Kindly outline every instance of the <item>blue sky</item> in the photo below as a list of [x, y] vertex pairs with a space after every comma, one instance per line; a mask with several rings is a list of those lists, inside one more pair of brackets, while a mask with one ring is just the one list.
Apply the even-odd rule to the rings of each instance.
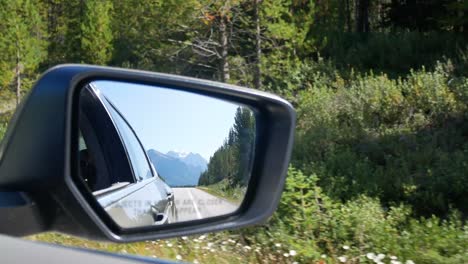
[[118, 108], [135, 130], [146, 149], [155, 149], [166, 154], [169, 150], [198, 153], [208, 161], [214, 152], [221, 146], [234, 122], [234, 116], [238, 105], [228, 102], [196, 94], [164, 88], [110, 81], [96, 81], [92, 83]]

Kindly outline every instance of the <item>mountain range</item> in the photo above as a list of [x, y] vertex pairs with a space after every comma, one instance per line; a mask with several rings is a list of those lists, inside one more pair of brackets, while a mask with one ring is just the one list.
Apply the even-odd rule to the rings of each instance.
[[155, 167], [160, 177], [164, 179], [168, 185], [172, 187], [183, 186], [196, 186], [199, 180], [200, 174], [207, 169], [207, 162], [200, 154], [194, 153], [189, 153], [170, 151], [165, 154], [153, 149], [147, 151], [149, 158]]

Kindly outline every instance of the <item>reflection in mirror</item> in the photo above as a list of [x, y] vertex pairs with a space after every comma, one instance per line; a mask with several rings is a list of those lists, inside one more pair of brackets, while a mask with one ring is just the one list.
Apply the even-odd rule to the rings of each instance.
[[249, 108], [226, 101], [192, 93], [165, 88], [111, 81], [94, 81], [81, 90], [79, 102], [79, 175], [99, 203], [118, 225], [125, 228], [159, 225], [202, 219], [229, 214], [238, 209], [244, 197], [250, 179], [255, 143], [255, 116]]

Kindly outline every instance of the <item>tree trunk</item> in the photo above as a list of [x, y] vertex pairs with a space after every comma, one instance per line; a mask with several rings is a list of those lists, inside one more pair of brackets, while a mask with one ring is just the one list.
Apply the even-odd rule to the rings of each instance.
[[369, 0], [356, 0], [356, 32], [365, 33], [365, 32], [369, 32], [369, 4], [370, 4]]
[[220, 26], [219, 31], [220, 29], [221, 57], [221, 62], [220, 66], [221, 70], [221, 81], [223, 82], [227, 82], [230, 78], [229, 70], [228, 53], [228, 38], [227, 21], [226, 17], [224, 15], [220, 17]]
[[255, 60], [254, 81], [254, 87], [257, 89], [261, 89], [261, 36], [260, 19], [259, 10], [260, 0], [254, 0], [254, 17], [256, 30], [255, 33], [255, 45], [256, 53]]

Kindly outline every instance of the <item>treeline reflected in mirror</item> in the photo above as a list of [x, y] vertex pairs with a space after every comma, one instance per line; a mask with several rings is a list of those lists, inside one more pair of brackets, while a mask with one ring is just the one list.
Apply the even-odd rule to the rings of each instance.
[[222, 146], [218, 148], [210, 159], [206, 170], [201, 173], [198, 184], [200, 186], [218, 186], [221, 190], [225, 190], [224, 195], [229, 197], [239, 204], [243, 198], [249, 179], [252, 159], [251, 161], [255, 136], [255, 120], [250, 110], [242, 107], [238, 107], [235, 114], [233, 127], [229, 130], [229, 134]]
[[80, 175], [99, 203], [118, 225], [125, 227], [134, 227], [167, 224], [186, 221], [204, 219], [231, 213], [238, 209], [244, 198], [250, 179], [254, 152], [256, 129], [254, 112], [248, 108], [222, 100], [187, 92], [158, 87], [109, 81], [95, 81], [86, 86], [80, 94]]

